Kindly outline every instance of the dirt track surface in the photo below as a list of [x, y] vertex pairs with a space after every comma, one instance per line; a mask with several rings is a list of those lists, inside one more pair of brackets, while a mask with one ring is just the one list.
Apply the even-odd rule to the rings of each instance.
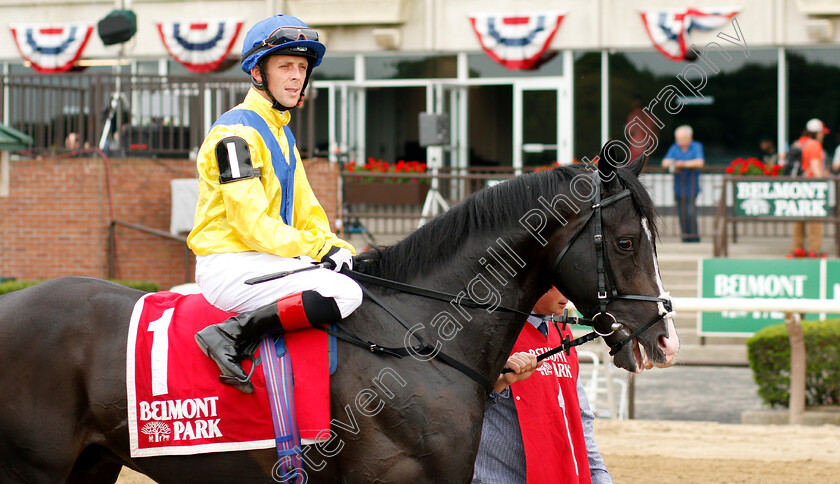
[[[647, 421], [643, 420], [615, 421], [598, 419], [596, 423], [596, 438], [615, 483], [726, 484], [836, 483], [840, 482], [840, 426], [769, 426], [680, 421]], [[125, 469], [119, 484], [145, 484], [151, 481]]]
[[615, 483], [677, 483], [681, 484], [722, 483], [756, 483], [767, 484], [803, 482], [814, 483], [840, 483], [840, 426], [777, 426], [726, 424], [709, 422], [661, 421], [624, 421], [596, 420], [596, 438]]

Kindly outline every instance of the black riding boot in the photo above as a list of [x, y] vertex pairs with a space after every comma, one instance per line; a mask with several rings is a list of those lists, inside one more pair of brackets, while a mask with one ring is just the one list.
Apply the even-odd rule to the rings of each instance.
[[336, 322], [342, 318], [333, 298], [325, 298], [315, 291], [306, 291], [302, 293], [289, 296], [253, 311], [241, 313], [218, 324], [208, 326], [195, 335], [196, 341], [201, 350], [217, 364], [221, 371], [220, 381], [233, 386], [246, 393], [253, 393], [253, 388], [249, 375], [242, 370], [243, 351], [251, 344], [267, 333], [277, 334], [314, 325]]
[[245, 393], [253, 393], [253, 387], [250, 381], [250, 375], [246, 374], [241, 366], [242, 354], [246, 347], [264, 333], [281, 327], [275, 302], [253, 311], [241, 313], [226, 320], [221, 323], [209, 326], [200, 331], [194, 337], [200, 349], [218, 365], [221, 371], [220, 380], [224, 383], [232, 385]]

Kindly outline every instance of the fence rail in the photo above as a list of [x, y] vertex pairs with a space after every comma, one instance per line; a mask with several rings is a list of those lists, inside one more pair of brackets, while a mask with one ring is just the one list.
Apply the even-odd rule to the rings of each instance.
[[[249, 83], [242, 78], [230, 79], [147, 75], [81, 74], [67, 74], [59, 76], [35, 76], [28, 74], [9, 74], [0, 76], [0, 110], [4, 123], [30, 135], [35, 139], [31, 150], [38, 154], [64, 153], [79, 148], [99, 146], [103, 133], [108, 125], [105, 151], [112, 154], [183, 157], [199, 146], [210, 123], [241, 100], [249, 88]], [[79, 147], [67, 146], [66, 141], [70, 133], [76, 133], [79, 138]]]
[[[342, 196], [342, 215], [344, 226], [356, 231], [367, 232], [376, 235], [405, 235], [415, 229], [422, 218], [423, 201], [412, 204], [358, 203]], [[464, 170], [444, 168], [438, 178], [440, 183], [439, 192], [450, 205], [496, 181], [502, 181], [515, 175], [510, 167], [472, 168]], [[701, 190], [698, 196], [698, 221], [700, 236], [708, 240], [719, 233], [721, 221], [720, 212], [731, 202], [721, 197], [724, 185], [724, 175], [720, 169], [712, 168], [705, 171], [701, 179]], [[677, 237], [681, 235], [678, 214], [673, 193], [673, 175], [650, 166], [642, 176], [642, 182], [648, 187], [660, 217], [660, 234], [664, 237]], [[739, 237], [790, 237], [792, 232], [790, 220], [763, 220], [746, 223], [730, 222], [726, 235], [734, 242]], [[426, 174], [379, 174], [342, 171], [343, 182], [362, 179], [378, 179], [385, 183], [397, 183], [428, 182], [433, 176]], [[836, 223], [826, 224], [825, 237], [837, 238], [838, 232]]]

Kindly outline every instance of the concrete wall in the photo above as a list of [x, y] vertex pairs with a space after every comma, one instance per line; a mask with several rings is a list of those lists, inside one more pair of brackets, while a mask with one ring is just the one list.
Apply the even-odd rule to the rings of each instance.
[[[170, 179], [195, 177], [194, 161], [185, 160], [158, 160], [113, 158], [107, 161], [100, 158], [64, 158], [15, 160], [11, 161], [9, 197], [0, 197], [0, 276], [20, 279], [44, 279], [72, 275], [108, 278], [108, 229], [109, 225], [108, 178], [110, 172], [114, 219], [168, 232], [171, 206]], [[157, 282], [162, 289], [185, 282], [186, 270], [191, 278], [194, 261], [185, 244], [122, 227], [117, 227], [117, 278]], [[306, 167], [311, 185], [332, 221], [336, 220], [337, 202], [337, 165], [324, 162], [308, 162]]]

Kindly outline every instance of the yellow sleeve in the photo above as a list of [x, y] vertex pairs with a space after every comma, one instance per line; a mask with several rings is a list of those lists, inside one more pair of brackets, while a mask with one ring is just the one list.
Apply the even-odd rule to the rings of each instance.
[[[227, 222], [239, 241], [252, 250], [270, 253], [287, 257], [306, 255], [315, 258], [326, 252], [326, 237], [324, 233], [313, 228], [301, 230], [283, 223], [279, 215], [280, 198], [281, 192], [277, 189], [276, 197], [269, 197], [265, 187], [274, 183], [279, 186], [273, 171], [269, 172], [265, 162], [270, 159], [268, 150], [254, 128], [235, 126], [219, 130], [215, 137], [219, 141], [230, 135], [229, 131], [245, 139], [248, 144], [253, 167], [262, 169], [262, 176], [220, 184], [218, 178], [212, 181], [217, 185], [222, 196]], [[215, 161], [215, 148], [211, 153]]]
[[324, 235], [325, 249], [314, 259], [319, 260], [324, 256], [331, 246], [346, 248], [356, 255], [356, 250], [350, 243], [338, 237], [330, 229], [328, 217], [313, 192], [310, 185], [299, 153], [296, 146], [295, 151], [298, 162], [295, 173], [295, 192], [294, 215], [295, 224], [299, 229], [307, 231], [313, 230]]

